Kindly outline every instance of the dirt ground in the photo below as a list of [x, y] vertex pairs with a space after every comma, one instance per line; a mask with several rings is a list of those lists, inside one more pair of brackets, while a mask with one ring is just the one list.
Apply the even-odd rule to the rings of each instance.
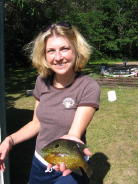
[[[129, 61], [131, 62], [127, 62], [127, 65], [138, 65], [138, 61], [132, 61], [134, 62]], [[122, 64], [122, 62], [118, 62], [117, 64]]]

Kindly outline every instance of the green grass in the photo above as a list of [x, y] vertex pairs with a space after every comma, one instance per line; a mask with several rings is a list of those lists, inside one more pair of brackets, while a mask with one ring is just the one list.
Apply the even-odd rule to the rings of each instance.
[[122, 62], [123, 64], [124, 60], [120, 59], [102, 59], [98, 60], [91, 61], [88, 63], [95, 64], [101, 64], [99, 65], [104, 64], [115, 64], [119, 62], [119, 63]]
[[[109, 88], [101, 87], [101, 102], [99, 111], [97, 111], [91, 123], [88, 128], [87, 134], [87, 138], [88, 146], [93, 153], [91, 160], [91, 166], [93, 169], [94, 173], [92, 177], [91, 184], [138, 184], [138, 150], [137, 152], [138, 142], [138, 89], [134, 88], [120, 87], [119, 86], [115, 88]], [[16, 130], [21, 127], [25, 124], [31, 119], [33, 113], [34, 103], [34, 97], [27, 97], [24, 90], [33, 88], [35, 78], [33, 73], [29, 72], [31, 76], [29, 79], [28, 69], [25, 74], [25, 72], [20, 70], [13, 73], [14, 75], [9, 74], [9, 77], [12, 76], [9, 80], [7, 78], [7, 120], [8, 132], [10, 133]], [[20, 178], [27, 172], [24, 178], [28, 176], [28, 170], [30, 162], [26, 162], [26, 166], [21, 169], [20, 165], [22, 165], [22, 157], [28, 155], [31, 148], [31, 146], [25, 143], [15, 149], [12, 158], [12, 163], [15, 168], [12, 167], [12, 178], [14, 178], [14, 184], [16, 184], [15, 180], [18, 174], [19, 178], [20, 184], [25, 184], [20, 182]], [[115, 90], [117, 95], [117, 101], [113, 102], [109, 102], [107, 98], [107, 92], [110, 90]], [[24, 152], [24, 149], [28, 151]], [[20, 162], [17, 165], [16, 162]]]
[[[88, 129], [87, 135], [89, 147], [90, 147], [94, 154], [98, 152], [104, 153], [108, 158], [108, 162], [110, 163], [111, 167], [104, 179], [104, 184], [134, 184], [138, 183], [138, 166], [137, 168], [138, 160], [138, 154], [137, 150], [138, 142], [137, 144], [138, 138], [138, 100], [136, 100], [138, 95], [138, 89], [134, 88], [115, 88], [117, 95], [117, 101], [113, 102], [108, 102], [107, 97], [107, 91], [111, 89], [107, 88], [102, 88], [101, 101], [100, 109], [95, 115], [93, 120]], [[98, 164], [100, 168], [100, 163], [98, 163]]]

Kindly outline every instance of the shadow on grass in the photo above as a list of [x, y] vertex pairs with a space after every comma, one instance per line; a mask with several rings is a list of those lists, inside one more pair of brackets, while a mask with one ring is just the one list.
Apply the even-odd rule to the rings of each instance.
[[[32, 157], [34, 152], [35, 144], [35, 138], [30, 140], [14, 146], [9, 155], [10, 173], [10, 183], [13, 184], [27, 184], [28, 179], [31, 165]], [[10, 134], [16, 131], [22, 127], [32, 119], [33, 112], [32, 110], [18, 109], [14, 108], [14, 102], [16, 99], [11, 97], [8, 99], [6, 115], [7, 121], [7, 133]]]
[[35, 71], [31, 68], [27, 68], [13, 69], [10, 68], [7, 72], [6, 75], [6, 92], [9, 93], [26, 93], [24, 92], [28, 89], [33, 89], [34, 87], [35, 82], [37, 75]]
[[100, 74], [102, 64], [94, 64], [88, 63], [86, 67], [83, 69], [83, 73], [86, 74], [90, 74], [94, 73], [98, 75]]
[[93, 171], [93, 173], [90, 179], [90, 184], [101, 184], [105, 183], [103, 181], [106, 175], [110, 169], [110, 163], [108, 162], [108, 158], [105, 154], [101, 152], [98, 152], [94, 154], [90, 159], [90, 165]]

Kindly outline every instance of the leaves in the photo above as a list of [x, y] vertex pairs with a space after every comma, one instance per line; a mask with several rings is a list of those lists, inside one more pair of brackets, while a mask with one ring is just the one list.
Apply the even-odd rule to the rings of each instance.
[[115, 58], [124, 57], [132, 58], [134, 59], [138, 57], [137, 53], [137, 42], [138, 24], [137, 20], [138, 16], [138, 1], [134, 0], [123, 0], [121, 1], [111, 0], [50, 0], [10, 0], [6, 1], [5, 34], [6, 32], [5, 41], [5, 46], [8, 53], [6, 56], [7, 62], [10, 63], [18, 64], [19, 61], [25, 65], [29, 62], [22, 52], [23, 46], [34, 38], [42, 28], [52, 23], [59, 21], [68, 21], [77, 26], [81, 32], [88, 41], [95, 49], [94, 56], [92, 56], [96, 58], [107, 57]]

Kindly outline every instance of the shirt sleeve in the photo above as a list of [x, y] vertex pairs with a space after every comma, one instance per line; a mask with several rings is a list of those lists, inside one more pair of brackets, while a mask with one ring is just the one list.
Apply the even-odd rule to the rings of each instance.
[[92, 79], [92, 80], [87, 81], [87, 82], [84, 88], [80, 101], [78, 105], [79, 106], [91, 106], [95, 108], [97, 110], [99, 109], [100, 97], [100, 87], [96, 81]]
[[33, 92], [33, 96], [39, 101], [40, 101], [41, 91], [41, 79], [39, 75], [36, 80], [35, 86]]

